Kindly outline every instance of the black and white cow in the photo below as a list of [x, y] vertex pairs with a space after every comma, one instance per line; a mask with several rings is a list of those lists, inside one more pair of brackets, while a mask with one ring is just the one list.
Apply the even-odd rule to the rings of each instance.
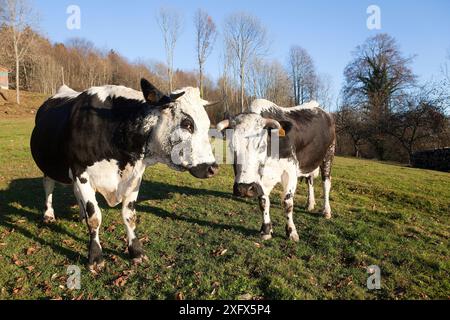
[[135, 205], [143, 174], [147, 166], [161, 162], [178, 171], [188, 170], [196, 178], [208, 178], [214, 176], [218, 170], [209, 140], [210, 121], [204, 107], [209, 103], [202, 99], [197, 88], [185, 88], [170, 95], [165, 95], [143, 78], [141, 84], [142, 92], [121, 86], [110, 86], [94, 87], [80, 93], [64, 86], [40, 108], [36, 116], [36, 123], [31, 139], [31, 152], [36, 163], [44, 174], [44, 185], [46, 197], [46, 208], [43, 221], [53, 222], [55, 218], [52, 202], [52, 195], [55, 183], [71, 184], [80, 207], [80, 215], [86, 219], [90, 234], [89, 255], [89, 266], [92, 271], [97, 271], [103, 266], [102, 251], [99, 238], [99, 231], [102, 219], [101, 212], [96, 200], [96, 192], [100, 192], [112, 208], [122, 202], [122, 215], [126, 228], [129, 253], [134, 262], [139, 263], [145, 256], [142, 246], [135, 233], [136, 223]]
[[[234, 195], [242, 197], [259, 197], [260, 207], [263, 214], [263, 224], [260, 232], [263, 240], [271, 239], [273, 231], [269, 212], [270, 206], [269, 196], [276, 184], [281, 183], [283, 188], [283, 198], [287, 222], [286, 229], [287, 237], [294, 241], [298, 241], [299, 237], [293, 221], [293, 201], [299, 177], [307, 178], [309, 187], [308, 196], [308, 209], [313, 211], [315, 204], [313, 185], [313, 179], [321, 172], [324, 190], [324, 206], [323, 213], [326, 219], [331, 219], [331, 209], [329, 201], [329, 197], [331, 186], [331, 169], [335, 151], [335, 125], [332, 116], [319, 107], [318, 103], [314, 101], [304, 105], [291, 108], [280, 107], [267, 100], [259, 99], [253, 102], [248, 113], [244, 113], [218, 124], [217, 129], [222, 131], [228, 128], [232, 129], [227, 131], [231, 149], [234, 154], [234, 166], [235, 174]], [[274, 142], [278, 142], [278, 149], [273, 154]], [[271, 135], [277, 135], [279, 140], [275, 139]]]

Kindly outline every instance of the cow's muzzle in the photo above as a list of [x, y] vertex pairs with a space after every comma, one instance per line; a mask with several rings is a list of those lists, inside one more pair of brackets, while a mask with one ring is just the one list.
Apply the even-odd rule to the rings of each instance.
[[245, 184], [241, 183], [240, 184], [236, 183], [235, 183], [233, 188], [233, 192], [235, 196], [239, 197], [248, 198], [253, 198], [258, 197], [263, 195], [263, 191], [260, 185], [256, 183]]
[[219, 167], [216, 163], [210, 164], [205, 163], [196, 166], [189, 169], [190, 174], [197, 178], [201, 179], [205, 179], [210, 178], [214, 176], [218, 173], [219, 169]]

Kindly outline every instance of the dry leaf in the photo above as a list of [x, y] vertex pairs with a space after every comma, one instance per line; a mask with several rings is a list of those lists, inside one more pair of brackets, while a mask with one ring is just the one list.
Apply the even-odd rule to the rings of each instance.
[[248, 293], [246, 294], [244, 294], [238, 297], [238, 300], [252, 300], [252, 295]]
[[127, 283], [128, 277], [129, 276], [121, 276], [117, 278], [113, 283], [114, 285], [118, 287], [122, 287]]
[[37, 249], [34, 247], [29, 247], [26, 251], [26, 255], [28, 256], [36, 252]]
[[220, 249], [215, 250], [213, 253], [214, 256], [222, 256], [226, 254], [228, 250], [229, 249], [218, 248]]
[[179, 301], [184, 300], [184, 294], [182, 292], [178, 292], [177, 294], [176, 292], [175, 299]]
[[17, 254], [14, 254], [12, 258], [13, 263], [17, 266], [21, 266], [23, 264], [18, 258]]

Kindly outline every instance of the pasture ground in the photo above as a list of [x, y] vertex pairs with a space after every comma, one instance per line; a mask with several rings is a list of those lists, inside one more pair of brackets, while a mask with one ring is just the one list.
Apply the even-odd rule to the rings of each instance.
[[[275, 234], [273, 240], [262, 243], [258, 235], [261, 219], [256, 201], [236, 199], [231, 196], [233, 180], [231, 167], [223, 165], [217, 177], [210, 180], [197, 180], [185, 173], [176, 173], [161, 165], [149, 168], [146, 172], [137, 208], [139, 217], [138, 234], [142, 240], [149, 260], [140, 266], [131, 266], [125, 251], [125, 230], [121, 222], [120, 208], [108, 208], [100, 197], [104, 220], [101, 236], [107, 270], [95, 277], [86, 269], [88, 236], [85, 224], [78, 221], [78, 210], [70, 187], [57, 186], [54, 201], [57, 223], [50, 225], [42, 225], [43, 190], [39, 171], [31, 159], [28, 145], [34, 119], [24, 118], [0, 119], [0, 299], [244, 299], [450, 299], [450, 243], [450, 174], [409, 168], [400, 166], [338, 157], [335, 163], [332, 196], [333, 219], [326, 222], [319, 213], [309, 213], [304, 210], [306, 185], [300, 185], [295, 200], [295, 220], [300, 236], [300, 243], [287, 242], [284, 236], [284, 216], [280, 203], [280, 189], [273, 193], [271, 210]], [[369, 291], [366, 287], [367, 274], [366, 267], [377, 264], [381, 269], [381, 290]], [[66, 287], [68, 265], [78, 265], [81, 269], [81, 290], [70, 291]], [[317, 182], [316, 191], [320, 210], [321, 183]]]

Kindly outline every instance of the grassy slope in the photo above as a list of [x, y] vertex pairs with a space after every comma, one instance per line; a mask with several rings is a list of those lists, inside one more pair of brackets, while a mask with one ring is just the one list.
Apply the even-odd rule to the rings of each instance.
[[20, 93], [21, 105], [16, 104], [16, 90], [6, 90], [2, 89], [0, 93], [7, 98], [6, 102], [0, 94], [0, 119], [9, 118], [28, 117], [33, 114], [35, 114], [38, 108], [48, 97], [48, 95], [32, 92], [22, 90]]
[[[296, 195], [295, 219], [301, 239], [297, 245], [284, 240], [284, 219], [279, 200], [279, 190], [273, 194], [272, 214], [275, 236], [272, 241], [261, 244], [259, 237], [260, 215], [255, 201], [233, 199], [230, 194], [232, 187], [232, 169], [223, 165], [219, 177], [206, 181], [195, 180], [187, 174], [174, 173], [162, 165], [147, 169], [141, 192], [138, 212], [140, 219], [138, 230], [149, 259], [143, 266], [135, 267], [129, 264], [125, 250], [125, 234], [118, 208], [110, 209], [101, 201], [104, 214], [104, 231], [101, 236], [108, 268], [100, 276], [93, 276], [85, 269], [88, 237], [85, 225], [76, 221], [78, 213], [70, 187], [57, 187], [54, 201], [58, 223], [47, 227], [40, 223], [43, 206], [43, 192], [39, 173], [29, 154], [28, 143], [33, 120], [0, 120], [0, 299], [49, 298], [141, 298], [174, 298], [180, 291], [185, 298], [232, 299], [248, 293], [255, 298], [309, 299], [398, 298], [450, 298], [449, 271], [449, 246], [450, 174], [408, 168], [368, 161], [338, 158], [335, 165], [332, 204], [335, 215], [331, 221], [326, 221], [318, 214], [307, 213], [304, 209], [306, 187], [302, 185]], [[82, 291], [65, 290], [66, 267], [72, 264], [80, 265], [82, 272]], [[366, 267], [373, 264], [380, 266], [382, 274], [382, 290], [375, 292], [366, 290]], [[316, 194], [319, 199], [322, 187], [318, 184]]]

